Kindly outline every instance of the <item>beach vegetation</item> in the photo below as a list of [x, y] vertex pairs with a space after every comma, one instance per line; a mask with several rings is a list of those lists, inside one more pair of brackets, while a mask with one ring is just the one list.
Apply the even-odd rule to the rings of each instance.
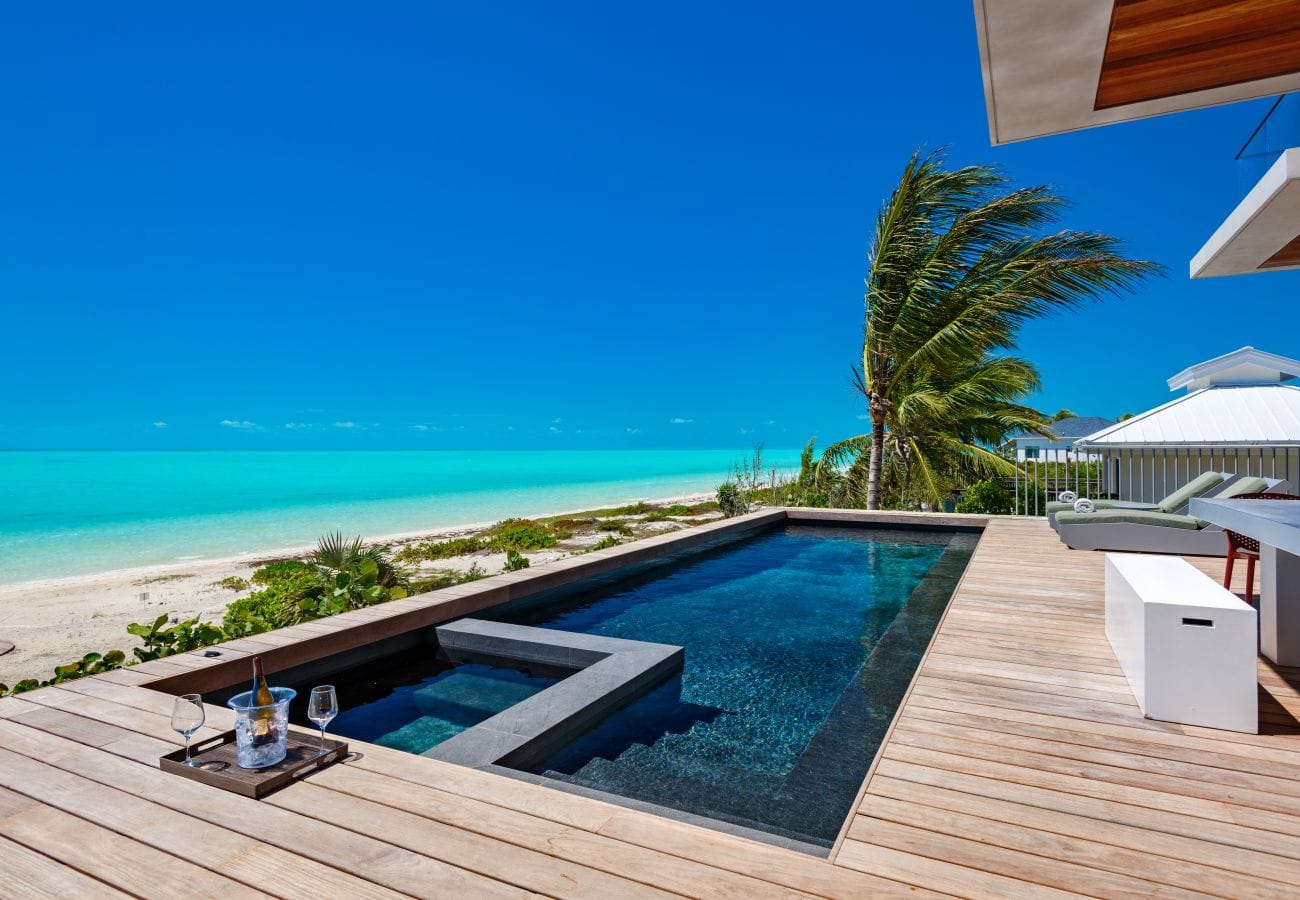
[[556, 545], [558, 539], [553, 528], [530, 519], [508, 519], [497, 523], [484, 533], [488, 540], [490, 549], [496, 552], [505, 552], [513, 549], [517, 551], [545, 549]]
[[250, 576], [251, 581], [257, 584], [268, 585], [301, 573], [309, 573], [313, 572], [312, 566], [303, 561], [294, 559], [273, 561], [259, 568]]
[[550, 519], [541, 520], [556, 532], [557, 536], [561, 533], [567, 532], [570, 537], [575, 532], [586, 530], [596, 523], [596, 517], [576, 517], [566, 516]]
[[733, 480], [727, 480], [718, 487], [716, 493], [717, 502], [723, 515], [728, 518], [748, 513], [748, 502], [739, 486]]
[[364, 576], [383, 588], [401, 588], [408, 575], [393, 559], [388, 545], [365, 545], [361, 536], [348, 539], [339, 531], [320, 537], [310, 560], [328, 578], [347, 573], [355, 581]]
[[402, 548], [393, 555], [397, 562], [410, 564], [443, 559], [472, 554], [488, 549], [488, 543], [479, 537], [458, 537], [441, 541], [412, 544]]
[[141, 639], [142, 646], [133, 648], [133, 653], [140, 662], [146, 662], [174, 654], [186, 652], [220, 642], [226, 638], [224, 631], [219, 626], [193, 619], [169, 625], [170, 617], [165, 613], [151, 623], [127, 625], [127, 632]]
[[600, 520], [595, 526], [596, 530], [604, 532], [616, 532], [625, 536], [632, 536], [632, 530], [627, 524], [625, 520], [619, 519]]
[[620, 545], [624, 542], [620, 538], [613, 535], [607, 535], [595, 544], [582, 552], [592, 552]]
[[214, 583], [214, 585], [232, 591], [242, 591], [246, 590], [251, 586], [249, 580], [239, 576], [227, 576]]
[[164, 583], [183, 580], [195, 577], [195, 573], [184, 572], [180, 573], [163, 574], [141, 579], [134, 583], [141, 586], [152, 584]]
[[514, 572], [530, 567], [530, 560], [517, 550], [511, 549], [507, 551], [505, 564], [503, 571], [508, 572]]

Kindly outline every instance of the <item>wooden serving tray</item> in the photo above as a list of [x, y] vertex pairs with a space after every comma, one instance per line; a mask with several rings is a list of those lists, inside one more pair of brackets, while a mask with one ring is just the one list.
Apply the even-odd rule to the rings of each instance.
[[193, 743], [193, 757], [200, 765], [186, 766], [184, 748], [160, 757], [159, 763], [162, 770], [255, 799], [259, 799], [284, 786], [312, 772], [338, 761], [348, 754], [347, 743], [326, 738], [323, 748], [319, 736], [289, 731], [286, 757], [278, 764], [260, 769], [246, 769], [238, 767], [236, 759], [235, 731], [231, 730], [211, 738]]

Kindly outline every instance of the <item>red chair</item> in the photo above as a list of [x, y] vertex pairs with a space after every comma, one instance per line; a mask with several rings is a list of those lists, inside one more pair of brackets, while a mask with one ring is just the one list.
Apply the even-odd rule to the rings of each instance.
[[[1254, 591], [1254, 575], [1255, 563], [1260, 555], [1260, 546], [1258, 540], [1229, 530], [1225, 530], [1228, 546], [1224, 584], [1225, 589], [1230, 589], [1235, 560], [1239, 558], [1246, 560], [1246, 584], [1245, 599], [1247, 603], [1253, 605]], [[1289, 501], [1300, 500], [1300, 496], [1277, 493], [1262, 492], [1243, 494], [1230, 498], [1240, 500], [1270, 500]]]

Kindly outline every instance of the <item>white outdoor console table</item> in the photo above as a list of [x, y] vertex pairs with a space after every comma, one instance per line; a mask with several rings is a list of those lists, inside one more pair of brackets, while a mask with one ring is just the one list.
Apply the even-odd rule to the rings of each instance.
[[1190, 502], [1190, 513], [1222, 527], [1256, 539], [1260, 542], [1260, 591], [1259, 595], [1260, 651], [1266, 657], [1281, 666], [1300, 666], [1300, 501], [1195, 499]]
[[1258, 695], [1256, 665], [1256, 611], [1180, 557], [1143, 554], [1107, 553], [1105, 559], [1105, 633], [1143, 714], [1147, 718], [1256, 734], [1258, 726]]

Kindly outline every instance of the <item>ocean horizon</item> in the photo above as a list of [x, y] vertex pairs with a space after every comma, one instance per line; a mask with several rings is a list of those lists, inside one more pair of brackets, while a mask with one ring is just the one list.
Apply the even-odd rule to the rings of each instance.
[[[481, 522], [711, 491], [722, 481], [743, 450], [336, 450], [0, 451], [0, 584], [266, 552], [307, 545], [332, 530], [372, 538]], [[786, 470], [798, 465], [798, 448], [764, 449], [765, 467]]]

